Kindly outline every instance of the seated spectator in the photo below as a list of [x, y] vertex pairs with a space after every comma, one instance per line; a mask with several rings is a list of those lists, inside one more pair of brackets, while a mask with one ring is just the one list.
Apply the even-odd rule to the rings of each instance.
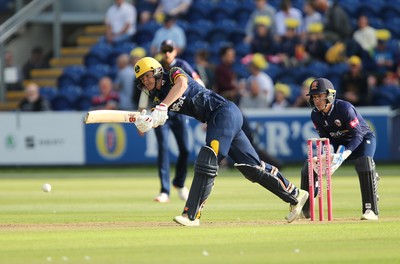
[[309, 88], [311, 84], [315, 79], [314, 77], [310, 77], [303, 81], [303, 82], [301, 86], [301, 93], [296, 99], [292, 106], [295, 107], [310, 107], [309, 102], [310, 96], [309, 98], [308, 92], [309, 94]]
[[159, 28], [155, 33], [153, 39], [151, 43], [151, 54], [154, 56], [159, 52], [159, 48], [164, 40], [168, 39], [172, 39], [175, 43], [178, 56], [182, 54], [186, 46], [186, 36], [184, 31], [181, 27], [176, 24], [176, 17], [171, 16], [167, 15], [164, 20], [163, 27]]
[[6, 51], [4, 55], [4, 65], [5, 63], [4, 72], [4, 80], [6, 87], [7, 90], [22, 90], [22, 72], [19, 66], [14, 63], [14, 57], [11, 51]]
[[40, 96], [39, 86], [35, 83], [31, 83], [27, 84], [24, 90], [25, 96], [19, 104], [18, 108], [20, 111], [33, 112], [46, 111], [51, 110], [50, 102]]
[[111, 78], [107, 77], [104, 77], [100, 79], [99, 83], [99, 87], [100, 95], [97, 95], [92, 98], [92, 105], [91, 109], [94, 110], [116, 110], [118, 109], [119, 99], [119, 94], [115, 91], [113, 89], [113, 84]]
[[307, 32], [311, 24], [319, 23], [323, 23], [323, 18], [321, 14], [315, 8], [311, 0], [305, 0], [303, 6], [304, 18], [304, 22], [301, 29], [300, 28], [300, 32], [304, 33]]
[[275, 95], [274, 100], [271, 106], [272, 109], [282, 109], [290, 107], [290, 103], [289, 103], [288, 99], [291, 93], [289, 85], [281, 83], [277, 83], [276, 85], [275, 83]]
[[105, 19], [105, 23], [107, 27], [106, 32], [105, 40], [110, 43], [115, 44], [120, 42], [129, 41], [135, 33], [136, 29], [137, 13], [136, 8], [131, 4], [124, 1], [126, 0], [115, 0], [115, 4], [108, 8]]
[[277, 50], [277, 44], [274, 37], [273, 33], [270, 28], [271, 24], [271, 19], [267, 16], [257, 16], [254, 22], [254, 34], [250, 43], [251, 47], [251, 53], [261, 53], [265, 55], [272, 55], [276, 54]]
[[233, 65], [236, 59], [236, 52], [233, 46], [227, 45], [221, 48], [219, 52], [220, 62], [217, 66], [215, 71], [216, 81], [216, 92], [222, 96], [238, 105], [240, 100], [240, 88], [237, 76], [233, 69]]
[[124, 110], [130, 110], [134, 109], [133, 98], [133, 94], [135, 75], [133, 67], [130, 63], [130, 58], [128, 54], [122, 53], [124, 54], [119, 55], [117, 59], [117, 65], [118, 69], [117, 74], [114, 85], [116, 91], [118, 91], [120, 100], [119, 105], [119, 109]]
[[377, 44], [377, 39], [375, 29], [370, 26], [369, 25], [368, 21], [368, 17], [364, 15], [360, 15], [358, 19], [358, 28], [353, 34], [353, 39], [360, 45], [363, 50], [370, 54], [376, 46]]
[[280, 58], [280, 62], [286, 67], [295, 67], [299, 65], [299, 63], [305, 59], [304, 45], [301, 41], [299, 34], [295, 32], [299, 25], [299, 21], [295, 19], [289, 19], [291, 18], [285, 20], [286, 28], [285, 34], [281, 38], [280, 42], [278, 44], [279, 48], [278, 49], [278, 57]]
[[377, 79], [378, 86], [382, 84], [383, 79], [385, 75], [388, 71], [394, 72], [395, 68], [395, 55], [393, 51], [389, 49], [387, 45], [387, 41], [391, 38], [391, 32], [385, 29], [376, 30], [376, 32], [378, 41], [377, 46], [374, 48], [371, 56], [374, 64], [373, 69], [374, 74]]
[[163, 21], [163, 19], [165, 15], [172, 16], [179, 18], [183, 17], [186, 14], [192, 3], [192, 0], [160, 0], [158, 5], [154, 13], [154, 16], [157, 21]]
[[303, 20], [303, 16], [301, 10], [298, 9], [292, 6], [291, 0], [282, 0], [280, 5], [280, 9], [275, 15], [274, 20], [276, 27], [277, 28], [276, 33], [279, 37], [283, 37], [286, 33], [288, 27], [286, 22], [288, 19], [297, 21], [297, 25], [295, 29], [295, 33], [300, 33], [300, 29], [302, 28]]
[[342, 95], [338, 95], [345, 100], [350, 102], [355, 106], [368, 106], [370, 98], [369, 94], [368, 79], [367, 75], [364, 72], [362, 68], [362, 63], [361, 59], [357, 56], [354, 55], [349, 58], [347, 62], [349, 66], [349, 70], [342, 75], [341, 82], [341, 91]]
[[41, 47], [37, 46], [32, 49], [30, 59], [24, 64], [23, 69], [23, 78], [26, 79], [31, 79], [31, 70], [36, 69], [50, 68], [49, 67], [49, 65], [48, 60], [44, 54], [43, 55], [43, 50]]
[[195, 54], [195, 69], [198, 73], [205, 86], [209, 89], [214, 90], [215, 82], [215, 65], [209, 62], [209, 53], [208, 51], [204, 49], [199, 49]]
[[240, 106], [242, 109], [255, 108], [269, 108], [274, 98], [274, 85], [272, 79], [263, 71], [269, 66], [263, 55], [259, 53], [257, 53], [252, 56], [251, 60], [248, 64], [248, 69], [251, 75], [247, 79], [245, 82], [245, 86], [243, 90], [242, 95], [240, 102]]
[[305, 52], [307, 53], [308, 59], [309, 61], [316, 60], [321, 61], [325, 61], [326, 51], [327, 53], [328, 47], [328, 46], [324, 39], [323, 30], [323, 24], [321, 23], [312, 23], [308, 25], [307, 33], [305, 39]]
[[245, 30], [246, 36], [244, 40], [246, 43], [250, 43], [252, 41], [257, 18], [260, 17], [267, 17], [270, 22], [269, 23], [270, 30], [271, 30], [274, 35], [276, 31], [274, 21], [274, 17], [276, 13], [276, 9], [272, 6], [270, 4], [269, 5], [267, 0], [254, 0], [255, 5], [255, 9], [251, 14], [246, 24]]

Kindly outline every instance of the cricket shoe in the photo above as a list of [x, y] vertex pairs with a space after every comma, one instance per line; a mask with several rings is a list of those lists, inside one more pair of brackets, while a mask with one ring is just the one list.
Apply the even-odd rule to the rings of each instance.
[[161, 203], [166, 203], [170, 201], [169, 196], [167, 193], [161, 193], [153, 199], [155, 200], [153, 201]]
[[188, 191], [187, 186], [186, 188], [185, 186], [181, 188], [177, 187], [176, 188], [176, 189], [178, 193], [179, 198], [184, 201], [187, 201], [189, 193], [189, 189]]
[[290, 211], [286, 218], [287, 222], [290, 223], [299, 218], [300, 215], [302, 211], [302, 209], [307, 200], [309, 196], [309, 194], [307, 191], [299, 189], [299, 192], [296, 198], [297, 198], [298, 203], [295, 205], [290, 205]]
[[200, 224], [200, 223], [199, 219], [191, 220], [188, 218], [184, 216], [175, 216], [173, 219], [175, 222], [183, 226], [199, 226]]
[[378, 220], [378, 216], [372, 211], [373, 210], [367, 209], [363, 215], [362, 214], [361, 220]]

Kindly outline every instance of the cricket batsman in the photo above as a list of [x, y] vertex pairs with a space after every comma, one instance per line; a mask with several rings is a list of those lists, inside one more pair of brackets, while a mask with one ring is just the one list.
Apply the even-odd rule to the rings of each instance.
[[[329, 138], [332, 145], [336, 153], [332, 155], [332, 158], [330, 170], [332, 175], [336, 171], [345, 160], [355, 160], [355, 169], [358, 175], [360, 186], [362, 201], [362, 220], [378, 220], [378, 197], [377, 190], [379, 177], [376, 171], [375, 163], [373, 158], [376, 150], [376, 139], [374, 134], [364, 119], [351, 103], [336, 98], [336, 91], [329, 79], [321, 78], [315, 80], [310, 84], [308, 96], [309, 96], [309, 104], [313, 109], [311, 113], [311, 119], [318, 133], [320, 138]], [[308, 191], [308, 167], [306, 161], [301, 172], [301, 188]], [[310, 218], [309, 204], [308, 200], [302, 209], [304, 218]], [[314, 170], [314, 180], [318, 178]], [[315, 194], [319, 193], [316, 190]]]
[[186, 203], [181, 215], [176, 216], [173, 220], [177, 223], [184, 226], [199, 226], [201, 213], [205, 203], [211, 192], [217, 175], [219, 162], [228, 155], [234, 160], [236, 166], [247, 179], [260, 185], [273, 193], [285, 202], [290, 204], [290, 211], [286, 218], [289, 223], [295, 221], [300, 216], [302, 208], [308, 197], [308, 192], [300, 189], [295, 186], [275, 167], [260, 160], [255, 150], [247, 137], [242, 130], [243, 120], [242, 113], [236, 105], [211, 90], [204, 87], [197, 82], [179, 67], [173, 67], [166, 72], [158, 61], [150, 57], [145, 57], [138, 61], [134, 67], [136, 78], [140, 81], [139, 88], [146, 92], [154, 106], [151, 116], [145, 114], [139, 117], [135, 123], [139, 131], [143, 133], [153, 128], [164, 125], [168, 117], [168, 111], [193, 117], [203, 123], [207, 123], [206, 140], [205, 145], [200, 149], [194, 165], [194, 176]]

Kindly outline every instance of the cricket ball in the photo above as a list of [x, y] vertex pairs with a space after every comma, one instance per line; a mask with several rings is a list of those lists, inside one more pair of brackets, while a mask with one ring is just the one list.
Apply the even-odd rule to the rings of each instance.
[[44, 185], [43, 183], [42, 190], [45, 192], [50, 192], [52, 188], [52, 187], [49, 183], [45, 183]]

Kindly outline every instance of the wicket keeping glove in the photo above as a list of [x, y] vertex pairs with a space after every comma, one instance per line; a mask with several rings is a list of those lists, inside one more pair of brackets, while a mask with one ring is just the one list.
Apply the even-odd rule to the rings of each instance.
[[352, 151], [350, 150], [345, 150], [345, 147], [341, 145], [342, 146], [339, 146], [337, 151], [336, 153], [332, 155], [332, 160], [330, 168], [331, 175], [339, 168], [344, 161], [345, 160], [351, 155]]
[[144, 109], [137, 118], [134, 124], [135, 124], [137, 128], [140, 132], [144, 133], [150, 130], [153, 126], [153, 119], [151, 115], [146, 115], [146, 110]]
[[161, 125], [164, 125], [166, 121], [168, 118], [168, 108], [166, 104], [160, 103], [161, 104], [157, 105], [152, 113], [153, 123], [153, 127], [155, 128]]

